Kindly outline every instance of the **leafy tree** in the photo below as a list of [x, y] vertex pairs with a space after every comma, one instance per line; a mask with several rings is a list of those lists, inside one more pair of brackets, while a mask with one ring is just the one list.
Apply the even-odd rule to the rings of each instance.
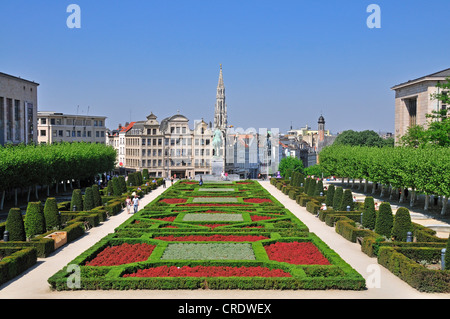
[[55, 198], [47, 198], [47, 199], [44, 206], [44, 214], [46, 227], [47, 231], [52, 230], [59, 229], [61, 225], [61, 221], [58, 209], [57, 202]]
[[304, 168], [303, 163], [299, 158], [293, 157], [285, 157], [280, 161], [279, 165], [278, 170], [283, 178], [286, 174], [286, 171], [289, 170], [293, 172], [303, 172]]
[[334, 184], [330, 184], [328, 188], [326, 198], [326, 206], [328, 207], [333, 206], [333, 200], [335, 192], [335, 186]]
[[362, 226], [371, 230], [375, 229], [376, 217], [376, 211], [375, 209], [374, 198], [369, 196], [365, 198], [362, 219]]
[[8, 214], [6, 222], [6, 229], [9, 233], [9, 240], [12, 241], [25, 241], [26, 239], [23, 216], [19, 208], [11, 208]]
[[27, 238], [31, 238], [42, 233], [46, 232], [45, 219], [43, 212], [42, 206], [41, 202], [29, 202], [27, 208], [24, 223], [25, 232]]
[[384, 202], [380, 204], [380, 205], [377, 218], [376, 221], [375, 228], [375, 232], [379, 234], [380, 235], [388, 237], [386, 238], [391, 238], [392, 229], [393, 225], [393, 219], [394, 219], [390, 203], [388, 202]]
[[74, 189], [72, 193], [71, 204], [70, 210], [73, 211], [82, 211], [83, 209], [83, 201], [82, 194], [80, 189]]
[[83, 204], [83, 209], [84, 211], [88, 211], [92, 210], [95, 206], [94, 201], [94, 197], [92, 187], [87, 187], [85, 190], [85, 192]]
[[335, 140], [334, 144], [339, 145], [361, 146], [376, 147], [393, 146], [392, 140], [385, 140], [379, 136], [376, 132], [371, 130], [367, 130], [359, 132], [351, 130], [346, 130], [339, 134]]
[[304, 169], [305, 174], [307, 175], [319, 177], [322, 177], [322, 173], [323, 173], [322, 167], [318, 164], [315, 165], [311, 166], [310, 166]]

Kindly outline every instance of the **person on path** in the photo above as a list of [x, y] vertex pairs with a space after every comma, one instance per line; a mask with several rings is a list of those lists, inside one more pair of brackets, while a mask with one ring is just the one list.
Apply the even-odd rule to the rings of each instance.
[[127, 196], [126, 201], [126, 206], [128, 215], [129, 214], [131, 213], [131, 206], [132, 202], [130, 196]]
[[137, 213], [139, 205], [139, 199], [137, 195], [136, 194], [133, 200], [134, 212], [135, 213]]

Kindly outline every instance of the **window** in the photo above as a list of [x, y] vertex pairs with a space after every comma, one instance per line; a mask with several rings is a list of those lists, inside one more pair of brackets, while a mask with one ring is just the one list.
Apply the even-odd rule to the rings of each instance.
[[91, 135], [91, 131], [88, 131], [87, 134], [88, 137], [91, 137], [92, 133]]
[[[53, 137], [57, 137], [57, 130], [53, 130], [52, 133], [52, 135]], [[42, 135], [42, 130], [41, 132], [41, 136], [45, 136], [46, 135]]]
[[100, 132], [98, 131], [96, 131], [96, 136], [97, 138], [100, 137]]
[[416, 125], [417, 123], [417, 118], [416, 120], [417, 112], [417, 98], [411, 98], [405, 100], [406, 107], [408, 111], [409, 115], [409, 126], [411, 127]]
[[176, 134], [180, 134], [180, 127], [176, 127]]
[[58, 132], [58, 136], [61, 137], [63, 137], [63, 130], [59, 130]]
[[162, 146], [162, 139], [158, 139], [158, 146]]
[[81, 137], [81, 131], [77, 131], [77, 137]]
[[46, 125], [47, 121], [46, 120], [48, 119], [44, 118], [41, 118], [41, 125]]
[[182, 133], [185, 134], [186, 134], [186, 127], [183, 127], [182, 129]]
[[73, 129], [72, 133], [72, 137], [76, 137], [76, 133]]
[[153, 135], [156, 135], [157, 133], [157, 129], [153, 129]]
[[66, 137], [70, 137], [71, 135], [70, 130], [67, 130], [66, 133]]
[[53, 117], [51, 120], [50, 118], [50, 123], [51, 125], [55, 125], [56, 121]]

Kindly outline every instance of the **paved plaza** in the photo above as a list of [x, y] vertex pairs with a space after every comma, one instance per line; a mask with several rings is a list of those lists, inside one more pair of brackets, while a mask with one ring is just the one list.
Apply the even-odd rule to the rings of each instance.
[[[309, 230], [317, 235], [329, 246], [366, 279], [368, 289], [361, 291], [327, 290], [314, 291], [302, 290], [295, 291], [289, 290], [144, 290], [122, 291], [51, 291], [47, 279], [65, 266], [76, 257], [108, 234], [114, 232], [114, 229], [127, 220], [131, 216], [124, 211], [100, 225], [87, 231], [86, 235], [73, 242], [64, 246], [46, 259], [38, 259], [38, 263], [21, 275], [0, 287], [0, 298], [5, 299], [347, 299], [450, 299], [450, 294], [432, 294], [419, 292], [378, 264], [376, 258], [369, 257], [362, 252], [359, 244], [351, 243], [335, 232], [334, 228], [328, 226], [273, 186], [269, 181], [260, 181], [261, 185], [266, 189], [309, 228]], [[141, 199], [141, 208], [148, 204], [163, 192], [166, 188], [160, 187]], [[379, 273], [378, 280], [373, 280], [375, 274]]]

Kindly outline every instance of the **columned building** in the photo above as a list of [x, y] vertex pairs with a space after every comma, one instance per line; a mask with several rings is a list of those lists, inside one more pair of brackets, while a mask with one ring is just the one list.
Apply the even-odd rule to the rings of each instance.
[[395, 141], [397, 142], [399, 138], [404, 135], [409, 127], [416, 125], [427, 125], [427, 121], [426, 114], [430, 114], [434, 111], [438, 111], [449, 106], [443, 105], [441, 101], [433, 99], [432, 94], [441, 93], [436, 86], [439, 82], [445, 82], [450, 76], [450, 68], [445, 70], [431, 74], [412, 80], [396, 85], [390, 89], [395, 90]]
[[28, 144], [37, 142], [37, 110], [38, 106], [37, 95], [37, 89], [40, 84], [4, 73], [0, 73], [0, 145], [11, 144], [16, 145], [21, 143]]

